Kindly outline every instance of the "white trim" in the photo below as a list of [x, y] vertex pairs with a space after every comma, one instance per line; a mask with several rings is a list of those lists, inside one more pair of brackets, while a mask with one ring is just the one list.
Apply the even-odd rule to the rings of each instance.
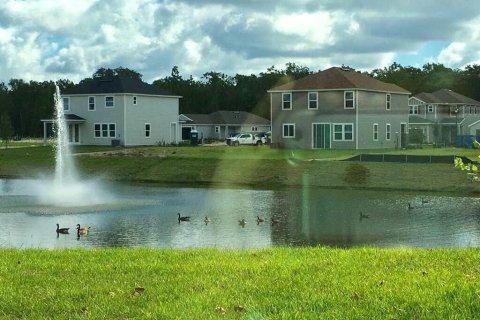
[[[151, 138], [152, 134], [152, 128], [151, 123], [145, 123], [145, 127], [144, 125], [145, 131], [145, 138], [149, 138], [147, 139]], [[147, 133], [147, 124], [148, 126], [148, 136]]]
[[[307, 109], [310, 110], [318, 110], [318, 92], [314, 91], [309, 91], [307, 94]], [[310, 100], [310, 94], [315, 94], [315, 98], [314, 100]], [[315, 107], [313, 108], [310, 107], [310, 102], [312, 102], [315, 101]]]
[[[332, 123], [330, 122], [312, 122], [312, 126], [311, 131], [312, 135], [311, 142], [311, 149], [316, 150], [324, 150], [332, 149]], [[316, 148], [314, 145], [314, 126], [317, 125], [328, 125], [330, 128], [329, 132], [330, 132], [329, 138], [329, 142], [330, 146], [328, 149], [326, 148]]]
[[[288, 139], [295, 138], [295, 123], [283, 123], [282, 126], [282, 138], [286, 138]], [[293, 126], [293, 135], [291, 136], [286, 136], [284, 135], [285, 131], [285, 126]]]
[[386, 96], [385, 104], [386, 102], [385, 108], [386, 106], [386, 110], [390, 111], [391, 109], [391, 95], [390, 93], [386, 93], [386, 94], [385, 98]]
[[[96, 97], [94, 96], [88, 96], [87, 100], [88, 106], [88, 111], [95, 111], [96, 109]], [[93, 109], [90, 109], [90, 98], [93, 98]]]
[[[64, 113], [66, 110], [67, 112], [70, 111], [70, 97], [62, 97], [62, 100], [61, 100]], [[65, 101], [68, 101], [67, 106], [67, 108], [65, 108]]]
[[[344, 91], [344, 109], [355, 109], [356, 105], [356, 96], [355, 91]], [[352, 102], [352, 107], [347, 107], [347, 101], [353, 101]], [[349, 99], [347, 100], [347, 96], [346, 98], [347, 93], [351, 93], [352, 95], [351, 99]]]
[[[292, 102], [293, 98], [293, 94], [290, 92], [283, 92], [281, 98], [282, 98], [281, 102], [281, 106], [282, 110], [292, 110], [293, 108]], [[289, 108], [284, 108], [284, 102], [287, 102], [284, 100], [284, 96], [285, 96], [288, 95], [290, 96], [289, 102], [290, 106]]]
[[391, 123], [386, 123], [385, 126], [385, 139], [386, 141], [390, 141], [391, 139]]
[[[96, 122], [98, 123], [94, 123], [94, 139], [102, 139], [115, 138], [117, 133], [116, 123], [104, 123]], [[110, 129], [110, 125], [114, 125], [115, 126], [114, 133], [116, 133], [112, 136], [110, 135], [111, 131]], [[106, 125], [107, 127], [107, 135], [105, 136], [103, 136], [103, 130], [104, 132], [103, 126]], [[96, 133], [97, 132], [96, 127], [97, 125], [101, 127], [100, 128], [99, 132], [100, 136], [97, 136]]]
[[[146, 94], [130, 92], [113, 92], [115, 93], [107, 92], [100, 92], [96, 94], [99, 95], [103, 95], [101, 96], [114, 94], [115, 95], [124, 95], [133, 96], [131, 95], [139, 96], [156, 97], [175, 98], [183, 98], [183, 96], [171, 95], [150, 94]], [[78, 96], [76, 97], [85, 96], [91, 96], [91, 93], [84, 93], [80, 94], [68, 94], [68, 96]]]
[[[379, 124], [377, 123], [373, 123], [372, 130], [372, 135], [373, 141], [377, 141], [379, 140], [378, 138], [379, 132], [378, 127], [379, 129]], [[376, 134], [376, 139], [375, 137]]]
[[[105, 96], [104, 99], [104, 104], [105, 108], [115, 108], [115, 96]], [[107, 98], [112, 98], [112, 101], [113, 105], [111, 106], [107, 106]]]
[[[356, 118], [355, 119], [355, 136], [358, 137], [359, 135], [359, 131], [358, 133], [359, 127], [359, 113], [358, 96], [358, 92], [356, 92], [355, 97], [356, 106], [355, 111]], [[354, 139], [355, 141], [355, 149], [358, 150], [359, 148], [359, 139]]]
[[[354, 133], [354, 124], [352, 123], [332, 123], [332, 129], [333, 127], [332, 133], [333, 141], [353, 141], [355, 140]], [[352, 139], [345, 139], [345, 126], [348, 126], [346, 125], [352, 126], [352, 132], [351, 130], [352, 135]], [[342, 138], [340, 139], [336, 139], [335, 134], [335, 126], [341, 126], [342, 130], [341, 129]]]
[[[402, 92], [392, 91], [378, 90], [363, 88], [357, 88], [353, 87], [351, 88], [343, 88], [323, 89], [320, 88], [314, 90], [320, 92], [341, 91], [364, 91], [368, 92], [387, 93], [396, 94], [409, 95], [412, 93], [408, 92]], [[310, 90], [308, 89], [292, 89], [288, 90], [268, 90], [267, 93], [271, 93], [296, 92], [304, 92]]]
[[133, 96], [132, 99], [132, 105], [137, 105], [138, 104], [138, 100], [137, 96]]

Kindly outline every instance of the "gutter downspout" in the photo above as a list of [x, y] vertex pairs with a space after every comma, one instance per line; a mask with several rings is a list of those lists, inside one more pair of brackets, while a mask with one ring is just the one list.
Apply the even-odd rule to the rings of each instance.
[[359, 90], [355, 91], [355, 106], [356, 111], [355, 128], [355, 133], [356, 135], [355, 140], [356, 150], [360, 149], [359, 148], [359, 137], [358, 133], [359, 131], [358, 127], [359, 119], [358, 120], [359, 115], [359, 111], [358, 96], [358, 91]]
[[123, 104], [124, 112], [124, 118], [123, 116], [124, 122], [124, 146], [127, 146], [127, 121], [126, 102], [126, 95], [123, 95], [124, 105]]

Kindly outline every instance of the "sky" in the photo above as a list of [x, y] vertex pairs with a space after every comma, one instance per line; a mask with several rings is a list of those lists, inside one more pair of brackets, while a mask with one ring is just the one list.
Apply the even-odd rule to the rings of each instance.
[[282, 70], [289, 61], [314, 71], [344, 65], [363, 71], [386, 67], [396, 62], [404, 66], [422, 67], [426, 63], [441, 63], [448, 67], [461, 69], [470, 64], [480, 64], [480, 5], [478, 0], [308, 0], [125, 0], [0, 0], [0, 83], [15, 79], [42, 81], [68, 79], [76, 83], [92, 74], [101, 67], [110, 68], [124, 67], [140, 72], [147, 83], [170, 75], [173, 67], [177, 66], [183, 78], [201, 79], [202, 75], [211, 71], [220, 72], [231, 76], [257, 74], [272, 66]]

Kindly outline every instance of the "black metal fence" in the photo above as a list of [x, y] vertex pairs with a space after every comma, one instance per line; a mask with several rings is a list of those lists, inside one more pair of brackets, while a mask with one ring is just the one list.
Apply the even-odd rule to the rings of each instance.
[[[377, 162], [392, 162], [415, 163], [443, 163], [454, 164], [454, 159], [458, 156], [452, 155], [441, 156], [419, 155], [411, 155], [381, 154], [361, 154], [345, 160], [343, 161]], [[465, 157], [461, 157], [464, 163], [471, 163], [475, 161], [473, 161]]]

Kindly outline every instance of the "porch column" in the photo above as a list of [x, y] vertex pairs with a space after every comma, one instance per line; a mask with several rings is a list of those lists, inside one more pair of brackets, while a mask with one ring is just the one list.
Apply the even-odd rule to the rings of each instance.
[[47, 128], [46, 123], [48, 122], [44, 121], [43, 122], [43, 141], [44, 147], [47, 143]]

